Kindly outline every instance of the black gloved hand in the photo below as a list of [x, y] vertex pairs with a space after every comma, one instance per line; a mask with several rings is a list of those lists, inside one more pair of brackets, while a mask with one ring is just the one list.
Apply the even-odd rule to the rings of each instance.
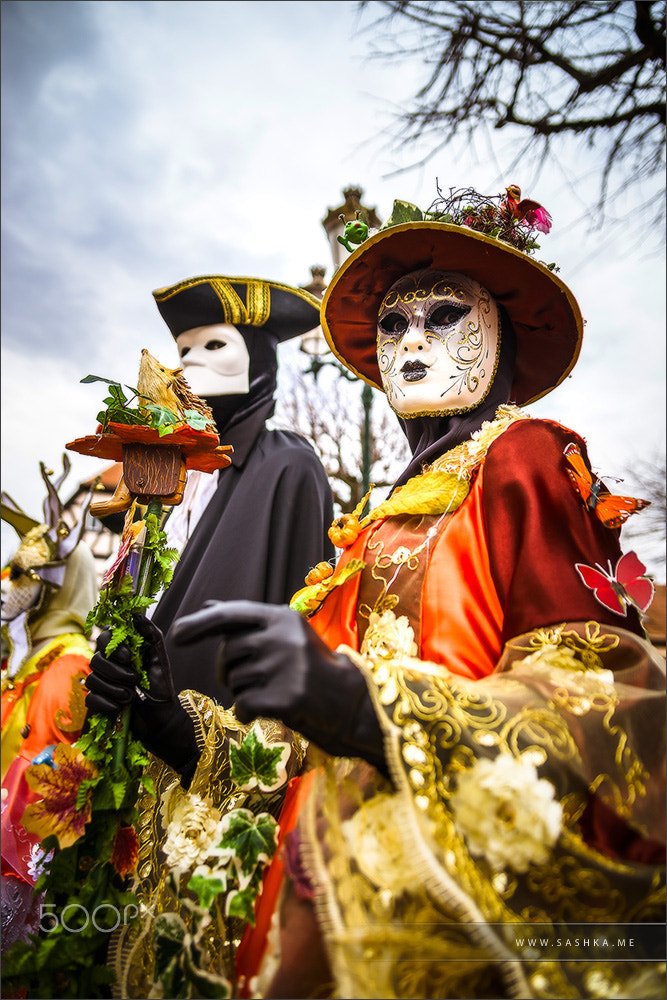
[[96, 651], [90, 662], [91, 671], [86, 680], [87, 691], [86, 704], [89, 711], [113, 716], [131, 704], [130, 727], [133, 735], [152, 753], [163, 760], [181, 774], [182, 785], [187, 788], [195, 771], [200, 752], [197, 745], [194, 723], [180, 702], [175, 691], [162, 633], [151, 621], [140, 615], [134, 615], [134, 624], [144, 641], [141, 647], [142, 664], [149, 682], [148, 692], [139, 688], [129, 649], [124, 644], [117, 647], [107, 658], [105, 652], [111, 638], [110, 630], [103, 631], [97, 639]]
[[243, 601], [224, 602], [208, 601], [200, 611], [177, 620], [172, 632], [175, 642], [182, 645], [213, 635], [220, 637], [223, 677], [219, 678], [234, 692], [237, 719], [246, 723], [259, 716], [278, 719], [330, 754], [338, 756], [361, 757], [386, 774], [387, 770], [381, 729], [363, 675], [349, 658], [330, 649], [302, 616], [286, 607]]

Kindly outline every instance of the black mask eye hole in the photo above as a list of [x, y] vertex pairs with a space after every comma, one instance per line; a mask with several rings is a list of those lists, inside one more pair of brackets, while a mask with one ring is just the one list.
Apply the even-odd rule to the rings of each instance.
[[459, 321], [469, 313], [470, 309], [468, 306], [459, 306], [449, 303], [445, 303], [434, 308], [430, 313], [426, 320], [425, 327], [428, 330], [437, 330], [446, 328]]
[[383, 317], [379, 322], [380, 328], [384, 334], [395, 337], [402, 336], [406, 331], [408, 327], [408, 320], [401, 312], [390, 312]]
[[205, 345], [205, 349], [211, 351], [220, 349], [226, 346], [226, 342], [218, 340], [209, 340]]
[[14, 582], [23, 576], [25, 571], [19, 566], [13, 563], [10, 567], [10, 572], [9, 577], [10, 581]]
[[183, 347], [180, 351], [180, 357], [183, 358], [190, 352], [191, 348], [189, 347]]

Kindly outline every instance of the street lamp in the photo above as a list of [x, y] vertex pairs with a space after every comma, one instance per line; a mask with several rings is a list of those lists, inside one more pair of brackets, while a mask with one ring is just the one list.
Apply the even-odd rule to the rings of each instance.
[[[337, 238], [343, 235], [346, 223], [359, 218], [372, 229], [378, 229], [382, 223], [375, 210], [364, 206], [361, 201], [363, 191], [360, 187], [351, 186], [343, 190], [344, 203], [328, 211], [322, 223], [328, 238], [335, 272], [349, 253]], [[315, 380], [323, 367], [330, 366], [335, 368], [342, 377], [349, 381], [355, 382], [360, 380], [333, 358], [320, 326], [319, 327], [301, 337], [300, 349], [310, 357], [310, 364], [305, 373], [312, 374]], [[361, 474], [362, 472], [362, 496], [366, 494], [370, 487], [371, 459], [370, 449], [371, 441], [371, 416], [373, 397], [371, 386], [363, 382], [361, 393], [363, 413]], [[311, 267], [312, 280], [310, 284], [303, 287], [322, 299], [326, 286], [324, 279], [324, 269], [320, 267]]]
[[[351, 382], [361, 381], [347, 369], [332, 357], [320, 326], [301, 337], [300, 350], [310, 357], [310, 364], [303, 374], [312, 374], [316, 382], [319, 373], [323, 367], [332, 367], [337, 371], [339, 376]], [[361, 469], [362, 475], [362, 496], [366, 494], [370, 487], [371, 459], [370, 449], [371, 439], [371, 414], [373, 399], [373, 393], [370, 385], [363, 381], [361, 393], [363, 412], [362, 453]]]

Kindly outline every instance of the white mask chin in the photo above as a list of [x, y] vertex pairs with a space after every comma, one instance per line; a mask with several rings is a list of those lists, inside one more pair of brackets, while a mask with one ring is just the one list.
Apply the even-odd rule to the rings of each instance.
[[386, 294], [378, 314], [377, 356], [384, 389], [391, 407], [403, 417], [465, 412], [476, 408], [486, 396], [493, 382], [500, 351], [500, 331], [497, 305], [489, 292], [473, 279], [463, 274], [433, 270], [420, 270], [404, 276], [394, 283]]
[[248, 393], [249, 389], [249, 352], [243, 336], [233, 325], [224, 323], [199, 327], [182, 332], [176, 339], [184, 375], [193, 392], [200, 396], [212, 396]]

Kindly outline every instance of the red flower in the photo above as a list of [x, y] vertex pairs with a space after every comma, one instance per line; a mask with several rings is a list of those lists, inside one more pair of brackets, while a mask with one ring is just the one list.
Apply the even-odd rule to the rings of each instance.
[[132, 826], [123, 826], [119, 825], [116, 831], [111, 859], [112, 864], [121, 877], [134, 873], [138, 859], [138, 840], [136, 832]]

